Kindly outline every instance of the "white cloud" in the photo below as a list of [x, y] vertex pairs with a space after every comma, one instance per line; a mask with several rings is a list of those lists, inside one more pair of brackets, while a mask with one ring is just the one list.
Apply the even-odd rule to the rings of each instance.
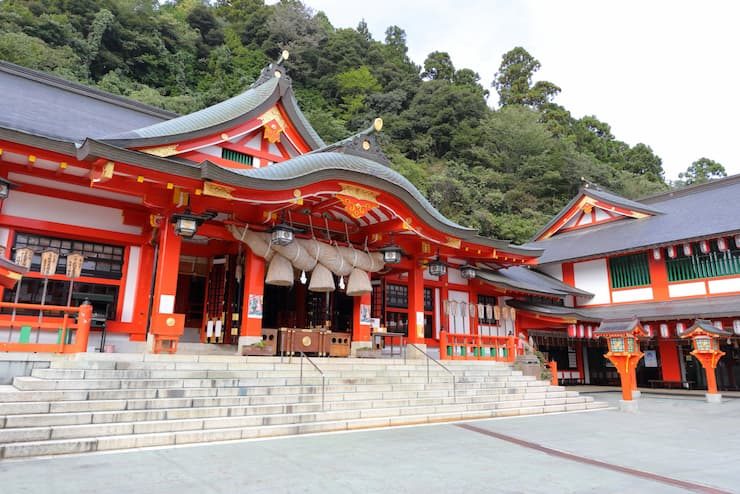
[[501, 55], [515, 46], [523, 46], [543, 64], [538, 77], [557, 83], [564, 91], [556, 100], [578, 117], [589, 113], [610, 124], [616, 137], [630, 144], [645, 142], [662, 158], [668, 177], [673, 179], [693, 161], [704, 156], [720, 161], [730, 173], [740, 173], [740, 155], [735, 144], [735, 116], [740, 114], [740, 99], [736, 95], [740, 70], [736, 61], [736, 50], [740, 45], [740, 30], [737, 26], [740, 3], [706, 0], [702, 2], [655, 0], [649, 2], [633, 0], [591, 1], [587, 0], [467, 1], [377, 0], [370, 4], [343, 0], [305, 0], [312, 8], [324, 11], [336, 27], [354, 27], [364, 17], [375, 38], [383, 40], [386, 27], [395, 24], [406, 30], [410, 56], [418, 65], [433, 50], [449, 52], [457, 68], [467, 67], [479, 72], [484, 84], [489, 84], [500, 63]]

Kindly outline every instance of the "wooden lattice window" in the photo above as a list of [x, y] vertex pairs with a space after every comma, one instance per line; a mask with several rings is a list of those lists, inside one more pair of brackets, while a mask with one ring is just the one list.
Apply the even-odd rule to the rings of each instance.
[[222, 148], [221, 158], [238, 163], [248, 165], [253, 165], [253, 156], [241, 152], [235, 151], [230, 149]]
[[611, 278], [611, 286], [615, 289], [650, 285], [651, 282], [648, 263], [648, 258], [646, 253], [635, 254], [616, 257], [610, 259], [609, 263]]
[[400, 285], [388, 284], [386, 287], [386, 303], [388, 307], [407, 309], [408, 307], [408, 287], [404, 285]]
[[669, 283], [696, 279], [717, 277], [740, 274], [740, 247], [720, 252], [715, 240], [710, 243], [711, 250], [707, 254], [700, 253], [699, 244], [692, 245], [692, 255], [688, 256], [684, 255], [682, 247], [677, 248], [678, 257], [672, 259], [666, 257], [666, 265]]

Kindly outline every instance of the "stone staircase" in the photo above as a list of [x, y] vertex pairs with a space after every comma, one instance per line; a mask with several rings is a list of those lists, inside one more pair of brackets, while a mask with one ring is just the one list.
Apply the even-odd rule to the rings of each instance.
[[34, 369], [30, 377], [16, 377], [12, 385], [0, 386], [0, 459], [244, 439], [448, 421], [607, 408], [606, 404], [522, 374], [499, 362], [445, 362], [445, 366], [454, 373], [456, 382], [454, 393], [450, 373], [426, 360], [358, 359], [311, 359], [324, 371], [326, 383], [323, 400], [320, 374], [304, 359], [302, 382], [299, 358], [250, 357], [203, 355], [82, 354], [71, 360], [53, 360], [49, 369]]

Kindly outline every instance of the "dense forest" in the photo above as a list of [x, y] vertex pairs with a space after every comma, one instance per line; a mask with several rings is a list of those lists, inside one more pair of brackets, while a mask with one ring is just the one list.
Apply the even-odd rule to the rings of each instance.
[[[668, 189], [660, 159], [647, 144], [629, 145], [615, 138], [608, 124], [592, 116], [576, 118], [554, 101], [561, 89], [552, 82], [534, 80], [540, 65], [534, 56], [518, 46], [503, 55], [494, 81], [482, 81], [472, 68], [458, 68], [444, 50], [430, 53], [421, 67], [408, 58], [406, 34], [400, 26], [389, 26], [381, 39], [375, 39], [363, 21], [355, 29], [335, 28], [325, 15], [296, 0], [283, 0], [274, 5], [265, 5], [264, 0], [184, 0], [165, 2], [153, 0], [4, 0], [0, 2], [0, 58], [184, 114], [217, 103], [246, 89], [255, 79], [262, 68], [286, 48], [291, 53], [287, 65], [301, 107], [326, 142], [336, 141], [365, 127], [378, 115], [384, 119], [383, 147], [396, 168], [418, 186], [444, 214], [462, 224], [479, 228], [483, 234], [524, 242], [576, 193], [583, 178], [631, 198]], [[725, 170], [717, 163], [702, 157], [681, 176], [683, 185], [723, 175]]]

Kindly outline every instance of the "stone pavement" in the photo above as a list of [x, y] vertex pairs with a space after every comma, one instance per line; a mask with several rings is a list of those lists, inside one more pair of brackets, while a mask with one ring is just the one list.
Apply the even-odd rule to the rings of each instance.
[[[668, 492], [740, 492], [740, 428], [736, 427], [740, 411], [740, 400], [729, 399], [720, 405], [708, 405], [701, 398], [643, 395], [638, 414], [625, 414], [614, 410], [477, 421], [473, 422], [272, 439], [44, 459], [0, 462], [0, 489], [3, 494], [28, 493], [170, 492], [175, 493], [366, 493], [495, 492], [507, 493]], [[598, 397], [616, 403], [618, 393], [601, 393]]]

